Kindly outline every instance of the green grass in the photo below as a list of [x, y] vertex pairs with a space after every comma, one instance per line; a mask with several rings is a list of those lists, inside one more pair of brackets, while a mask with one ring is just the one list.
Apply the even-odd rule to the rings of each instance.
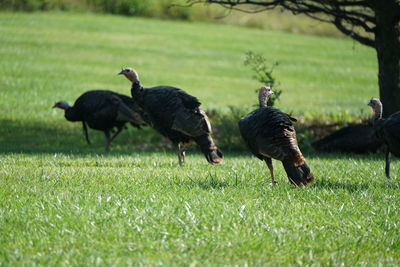
[[[227, 109], [229, 105], [251, 107], [256, 101], [254, 90], [260, 85], [251, 79], [252, 73], [243, 65], [244, 53], [252, 49], [282, 63], [276, 71], [284, 93], [278, 106], [283, 110], [298, 113], [359, 112], [370, 97], [377, 95], [375, 57], [373, 51], [347, 40], [305, 36], [220, 25], [174, 22], [107, 16], [49, 13], [17, 14], [0, 12], [0, 265], [12, 266], [19, 265], [94, 265], [115, 266], [160, 264], [173, 265], [275, 265], [280, 264], [349, 265], [400, 265], [400, 234], [398, 220], [400, 202], [398, 178], [391, 186], [385, 181], [382, 156], [305, 155], [318, 181], [315, 186], [299, 189], [291, 187], [280, 164], [275, 163], [278, 186], [270, 187], [267, 169], [263, 163], [248, 155], [227, 154], [224, 166], [211, 166], [192, 148], [188, 154], [186, 167], [179, 167], [173, 150], [165, 149], [164, 140], [153, 133], [151, 129], [125, 131], [113, 143], [110, 155], [102, 155], [102, 134], [90, 131], [94, 145], [86, 146], [78, 123], [66, 123], [61, 111], [50, 109], [54, 101], [62, 99], [72, 102], [84, 91], [95, 88], [108, 89], [129, 94], [129, 82], [115, 75], [121, 66], [132, 66], [138, 69], [144, 86], [164, 84], [178, 86], [199, 97], [205, 108]], [[398, 174], [398, 162], [394, 162], [393, 173]]]
[[187, 7], [188, 0], [132, 0], [128, 1], [122, 0], [115, 0], [101, 1], [93, 0], [89, 1], [69, 0], [46, 1], [40, 0], [10, 1], [3, 0], [0, 6], [1, 11], [9, 10], [34, 12], [35, 11], [57, 11], [61, 10], [64, 12], [91, 12], [126, 15], [131, 16], [152, 17], [152, 18], [221, 23], [248, 27], [299, 33], [316, 35], [321, 36], [329, 36], [344, 37], [332, 24], [319, 22], [301, 14], [294, 15], [291, 12], [279, 9], [270, 10], [258, 13], [247, 13], [229, 9], [216, 4], [211, 5], [207, 4], [197, 4]]
[[[263, 54], [272, 61], [279, 61], [280, 65], [274, 72], [284, 92], [278, 105], [283, 110], [297, 116], [308, 113], [314, 114], [346, 112], [352, 114], [370, 112], [365, 102], [373, 96], [377, 96], [376, 61], [373, 50], [344, 39], [324, 38], [221, 25], [164, 21], [103, 15], [59, 13], [0, 13], [0, 123], [6, 127], [0, 127], [0, 148], [10, 152], [32, 151], [55, 152], [88, 149], [82, 141], [80, 124], [67, 123], [59, 110], [51, 110], [54, 101], [65, 100], [71, 103], [87, 89], [107, 89], [129, 94], [130, 86], [127, 80], [116, 74], [122, 66], [133, 66], [138, 70], [144, 86], [171, 85], [179, 87], [198, 97], [206, 109], [227, 110], [227, 106], [241, 106], [250, 110], [257, 99], [256, 89], [261, 85], [252, 78], [252, 72], [243, 63], [246, 51], [251, 50]], [[147, 134], [138, 135], [132, 130], [129, 139], [125, 133], [114, 144], [125, 144], [135, 136], [140, 141], [158, 139], [154, 135], [147, 138]], [[96, 149], [102, 137], [95, 135]]]
[[2, 166], [0, 173], [0, 261], [7, 265], [96, 265], [115, 266], [159, 264], [176, 265], [262, 264], [269, 265], [283, 264], [346, 265], [400, 265], [400, 234], [398, 220], [400, 202], [398, 181], [391, 185], [386, 182], [383, 173], [383, 161], [376, 157], [350, 157], [335, 155], [323, 158], [309, 156], [309, 162], [319, 182], [311, 188], [297, 189], [290, 186], [280, 164], [275, 164], [279, 185], [270, 187], [267, 169], [261, 161], [245, 156], [228, 155], [224, 165], [215, 167], [208, 165], [202, 156], [189, 154], [186, 166], [180, 168], [173, 153], [133, 153], [129, 155], [98, 156], [94, 155], [39, 154], [33, 155], [10, 154], [0, 158]]
[[129, 94], [129, 83], [116, 75], [121, 66], [134, 66], [139, 72], [142, 83], [146, 86], [165, 84], [178, 86], [199, 97], [207, 108], [222, 108], [228, 105], [250, 106], [256, 102], [254, 90], [260, 86], [252, 77], [251, 71], [243, 65], [244, 53], [249, 50], [264, 54], [269, 60], [281, 62], [275, 73], [284, 92], [280, 107], [298, 112], [328, 112], [342, 109], [359, 112], [369, 98], [378, 95], [376, 58], [373, 50], [348, 40], [282, 33], [224, 25], [159, 21], [155, 20], [109, 16], [37, 13], [29, 14], [0, 13], [0, 36], [2, 45], [0, 49], [0, 82], [3, 100], [0, 105], [1, 112], [7, 111], [9, 117], [28, 117], [27, 113], [49, 120], [54, 120], [58, 113], [49, 113], [46, 108], [59, 99], [72, 101], [83, 91], [94, 88], [106, 88]]

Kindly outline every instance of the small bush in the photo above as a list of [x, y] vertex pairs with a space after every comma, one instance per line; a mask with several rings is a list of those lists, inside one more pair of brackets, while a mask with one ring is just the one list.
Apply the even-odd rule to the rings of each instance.
[[268, 63], [266, 58], [262, 55], [250, 51], [246, 53], [246, 58], [243, 65], [249, 66], [255, 73], [253, 78], [261, 83], [271, 87], [273, 90], [274, 94], [269, 97], [268, 104], [270, 106], [274, 106], [275, 102], [279, 100], [282, 90], [277, 88], [278, 83], [273, 75], [273, 71], [275, 67], [279, 65], [279, 62], [274, 62], [270, 64]]
[[169, 0], [99, 0], [85, 0], [81, 1], [75, 0], [23, 0], [16, 1], [10, 0], [0, 0], [0, 10], [30, 11], [64, 10], [62, 11], [90, 11], [95, 12], [117, 14], [129, 16], [138, 16], [163, 18], [185, 20], [190, 20], [191, 18], [192, 9], [174, 6], [175, 2], [179, 4], [179, 1]]

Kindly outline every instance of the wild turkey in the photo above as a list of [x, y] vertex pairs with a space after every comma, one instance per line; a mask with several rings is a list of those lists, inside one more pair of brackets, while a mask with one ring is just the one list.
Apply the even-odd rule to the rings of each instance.
[[369, 101], [368, 105], [372, 107], [373, 112], [373, 116], [370, 122], [373, 124], [376, 136], [384, 142], [385, 148], [385, 156], [386, 160], [385, 173], [390, 182], [391, 181], [390, 172], [390, 155], [392, 154], [396, 156], [396, 157], [400, 157], [400, 111], [393, 114], [387, 118], [382, 119], [383, 106], [380, 100], [376, 98], [373, 98]]
[[196, 142], [205, 156], [208, 162], [212, 164], [218, 164], [223, 162], [223, 156], [220, 150], [216, 146], [211, 136], [211, 125], [207, 116], [204, 111], [199, 108], [200, 103], [197, 98], [190, 95], [178, 88], [167, 86], [160, 86], [149, 88], [143, 88], [139, 80], [137, 72], [131, 68], [125, 68], [119, 74], [123, 75], [132, 82], [131, 93], [134, 100], [141, 106], [148, 116], [151, 126], [164, 136], [170, 139], [177, 148], [178, 159], [181, 166], [184, 163], [185, 157], [186, 144], [192, 140]]
[[357, 153], [361, 154], [363, 153], [376, 152], [382, 145], [382, 141], [375, 137], [374, 130], [373, 126], [368, 124], [361, 123], [359, 124], [354, 124], [344, 127], [321, 139], [317, 141], [312, 144], [314, 148], [318, 151], [323, 152], [338, 152]]
[[[130, 122], [134, 127], [139, 128], [145, 124], [141, 114], [142, 114], [142, 110], [130, 97], [106, 90], [92, 90], [84, 93], [77, 99], [72, 107], [65, 101], [59, 101], [54, 104], [53, 108], [59, 108], [65, 110], [65, 118], [69, 121], [81, 121], [82, 123], [84, 135], [89, 145], [90, 143], [87, 127], [88, 126], [93, 129], [103, 131], [105, 135], [105, 153], [109, 152], [110, 145], [113, 140], [122, 130], [126, 122]], [[111, 137], [111, 133], [115, 127], [116, 131]]]
[[259, 103], [260, 107], [241, 119], [238, 124], [242, 136], [253, 154], [261, 160], [265, 161], [270, 171], [272, 184], [276, 184], [273, 169], [272, 158], [281, 161], [287, 174], [289, 181], [294, 185], [299, 186], [303, 186], [314, 183], [314, 178], [298, 146], [296, 136], [295, 130], [292, 123], [295, 119], [275, 108], [267, 106], [269, 95], [273, 94], [272, 90], [266, 86], [262, 86], [259, 91]]

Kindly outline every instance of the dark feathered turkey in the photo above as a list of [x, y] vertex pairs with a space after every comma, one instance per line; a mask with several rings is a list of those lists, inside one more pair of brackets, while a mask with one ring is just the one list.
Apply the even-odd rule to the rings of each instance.
[[[103, 131], [106, 139], [105, 144], [105, 151], [109, 152], [109, 147], [112, 141], [122, 130], [127, 122], [131, 123], [133, 127], [140, 128], [141, 125], [145, 125], [142, 115], [142, 110], [138, 104], [133, 101], [130, 97], [106, 90], [92, 90], [84, 93], [77, 99], [72, 107], [70, 106], [64, 101], [57, 102], [53, 107], [57, 107], [65, 110], [65, 118], [70, 122], [81, 121], [82, 123], [84, 134], [88, 143], [90, 144], [87, 129], [87, 125], [93, 129]], [[111, 136], [112, 131], [116, 128], [116, 132]]]
[[253, 154], [261, 160], [265, 161], [271, 173], [272, 183], [276, 183], [273, 171], [272, 158], [282, 162], [290, 182], [296, 186], [306, 185], [314, 182], [314, 178], [297, 144], [296, 133], [292, 123], [295, 119], [275, 108], [267, 106], [268, 96], [273, 91], [268, 87], [262, 87], [260, 90], [260, 108], [253, 111], [239, 121], [239, 129], [244, 140]]
[[342, 128], [323, 138], [313, 143], [313, 147], [318, 151], [323, 152], [338, 152], [363, 153], [375, 152], [381, 147], [383, 143], [380, 139], [376, 138], [374, 129], [372, 125], [364, 124], [354, 124]]
[[382, 119], [382, 114], [383, 108], [382, 104], [379, 99], [374, 98], [367, 104], [372, 107], [374, 114], [371, 121], [374, 127], [376, 137], [384, 142], [386, 153], [386, 160], [385, 173], [388, 179], [391, 180], [390, 173], [390, 158], [391, 154], [395, 155], [396, 157], [400, 157], [400, 111], [393, 114], [387, 118]]
[[205, 156], [208, 162], [212, 164], [220, 164], [223, 160], [223, 156], [216, 146], [211, 136], [211, 126], [208, 118], [204, 111], [200, 109], [200, 103], [197, 98], [190, 95], [178, 88], [167, 86], [160, 86], [149, 88], [143, 88], [139, 81], [137, 72], [130, 68], [126, 68], [119, 73], [124, 74], [132, 83], [131, 93], [133, 98], [144, 110], [150, 123], [149, 124], [160, 133], [171, 140], [177, 147], [178, 158], [181, 165], [184, 161], [185, 153], [185, 145], [192, 140], [196, 142]]

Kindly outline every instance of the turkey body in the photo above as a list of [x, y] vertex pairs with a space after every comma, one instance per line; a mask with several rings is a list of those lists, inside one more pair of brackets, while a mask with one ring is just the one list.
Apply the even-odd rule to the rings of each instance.
[[378, 134], [379, 136], [383, 136], [385, 144], [387, 145], [390, 152], [391, 153], [397, 157], [400, 157], [400, 112], [397, 112], [388, 118], [384, 120], [383, 124], [380, 128]]
[[[145, 125], [142, 115], [142, 109], [130, 97], [106, 90], [93, 90], [84, 93], [76, 100], [73, 106], [65, 110], [65, 118], [69, 121], [82, 121], [84, 131], [86, 139], [90, 143], [87, 132], [86, 124], [93, 129], [103, 131], [106, 138], [106, 145], [105, 150], [108, 151], [111, 142], [120, 132], [128, 121], [131, 125], [139, 129], [141, 125]], [[112, 136], [109, 135], [115, 127], [117, 129], [116, 133]]]
[[376, 152], [383, 144], [382, 140], [376, 137], [373, 125], [361, 124], [355, 124], [344, 127], [325, 137], [312, 144], [317, 151], [326, 152], [341, 152], [360, 153]]
[[375, 133], [377, 138], [383, 141], [385, 146], [386, 154], [386, 162], [385, 171], [386, 175], [390, 180], [390, 157], [392, 153], [395, 157], [400, 157], [400, 112], [398, 112], [393, 114], [389, 117], [385, 119], [381, 119], [377, 120], [374, 124]]
[[253, 111], [241, 119], [238, 123], [241, 135], [253, 154], [261, 160], [265, 160], [270, 169], [273, 182], [274, 182], [272, 164], [271, 158], [282, 162], [290, 182], [297, 186], [306, 185], [314, 182], [314, 178], [299, 148], [297, 143], [295, 130], [292, 123], [293, 118], [277, 109], [272, 107], [265, 106]]
[[133, 98], [140, 106], [145, 111], [147, 120], [152, 127], [164, 136], [171, 140], [178, 147], [177, 151], [180, 165], [184, 162], [185, 144], [191, 141], [195, 141], [199, 146], [209, 163], [214, 164], [218, 164], [222, 162], [223, 158], [222, 154], [215, 145], [211, 136], [211, 126], [208, 118], [204, 111], [199, 108], [201, 104], [196, 97], [191, 96], [181, 89], [169, 86], [160, 86], [149, 88], [143, 88], [139, 82], [133, 83], [131, 92]]

